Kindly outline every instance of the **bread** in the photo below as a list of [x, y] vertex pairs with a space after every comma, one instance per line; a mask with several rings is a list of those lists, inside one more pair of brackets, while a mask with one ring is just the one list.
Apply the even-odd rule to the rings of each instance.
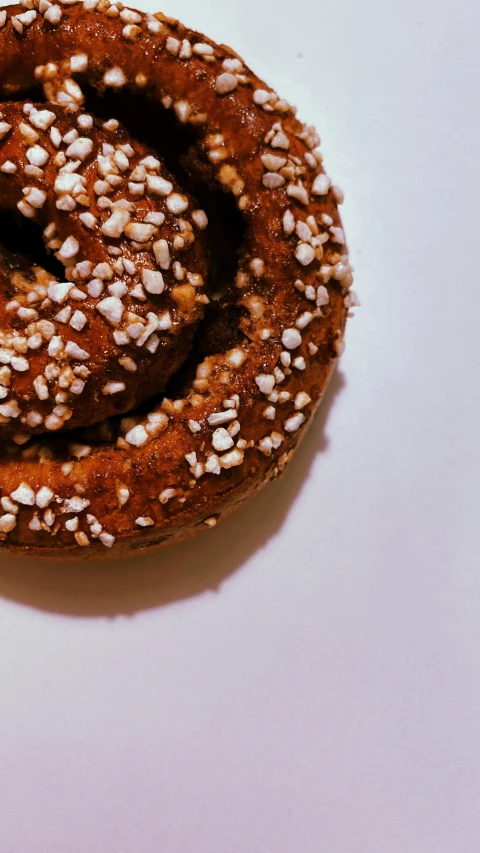
[[236, 54], [164, 16], [144, 14], [94, 0], [57, 6], [29, 0], [28, 7], [12, 6], [0, 12], [0, 207], [41, 231], [50, 257], [38, 262], [8, 245], [0, 253], [0, 309], [3, 321], [0, 344], [0, 547], [57, 558], [117, 556], [170, 543], [211, 527], [284, 470], [321, 399], [343, 345], [346, 316], [356, 297], [349, 291], [353, 280], [338, 208], [342, 195], [324, 174], [317, 133], [297, 120], [294, 110], [251, 72]]

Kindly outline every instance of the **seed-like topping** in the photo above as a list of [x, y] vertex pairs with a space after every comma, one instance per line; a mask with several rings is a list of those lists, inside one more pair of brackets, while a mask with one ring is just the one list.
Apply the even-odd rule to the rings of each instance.
[[33, 166], [42, 167], [48, 162], [49, 158], [49, 154], [45, 149], [38, 145], [35, 145], [27, 150], [27, 158]]
[[125, 232], [128, 238], [140, 243], [148, 242], [153, 236], [155, 232], [155, 228], [153, 225], [140, 223], [128, 223], [125, 228]]
[[36, 497], [36, 504], [38, 507], [43, 509], [46, 508], [53, 499], [54, 495], [53, 491], [49, 487], [44, 486], [37, 492]]
[[0, 517], [0, 532], [4, 533], [8, 533], [12, 531], [16, 526], [17, 521], [15, 515], [8, 513]]
[[0, 167], [0, 171], [7, 174], [15, 174], [17, 171], [17, 167], [13, 161], [8, 160], [3, 163], [4, 164]]
[[206, 43], [198, 43], [193, 46], [193, 53], [200, 56], [212, 56], [214, 53], [214, 48], [210, 45]]
[[75, 496], [71, 498], [66, 500], [64, 506], [65, 512], [70, 513], [79, 513], [88, 508], [91, 502], [87, 499], [79, 496]]
[[120, 150], [116, 150], [114, 156], [115, 163], [122, 172], [127, 170], [129, 167], [129, 160], [124, 151]]
[[45, 379], [42, 375], [40, 375], [34, 379], [33, 384], [37, 397], [41, 400], [47, 400], [49, 396], [48, 386]]
[[70, 236], [64, 242], [57, 253], [57, 257], [63, 262], [70, 260], [77, 255], [80, 247], [78, 241], [74, 237]]
[[183, 60], [190, 59], [192, 55], [192, 51], [191, 44], [187, 38], [182, 41], [181, 48], [179, 54], [179, 58]]
[[235, 90], [238, 85], [238, 81], [236, 76], [228, 72], [225, 72], [217, 77], [216, 82], [216, 89], [217, 93], [222, 95], [227, 94]]
[[34, 145], [39, 138], [39, 134], [28, 124], [23, 122], [19, 124], [19, 129], [25, 143], [29, 145]]
[[278, 131], [273, 138], [271, 142], [271, 147], [275, 149], [279, 149], [288, 150], [290, 147], [290, 143], [288, 138], [283, 131]]
[[70, 69], [71, 73], [82, 73], [86, 71], [88, 67], [88, 56], [83, 53], [81, 54], [76, 54], [70, 58]]
[[186, 123], [191, 115], [192, 108], [190, 104], [186, 101], [182, 100], [177, 102], [174, 107], [177, 117], [181, 123]]
[[167, 199], [166, 205], [168, 209], [172, 214], [179, 215], [183, 213], [187, 210], [189, 205], [188, 200], [185, 196], [177, 193], [172, 193]]
[[222, 66], [225, 70], [230, 71], [233, 73], [243, 73], [245, 69], [243, 64], [241, 60], [236, 57], [231, 58], [229, 57], [223, 61]]
[[270, 374], [263, 374], [256, 377], [256, 383], [261, 393], [267, 395], [271, 394], [274, 388], [275, 384], [275, 376]]
[[307, 311], [301, 314], [298, 318], [296, 322], [296, 327], [301, 330], [305, 329], [312, 321], [314, 318], [314, 313]]
[[84, 138], [83, 137], [76, 140], [68, 147], [66, 152], [67, 156], [76, 159], [83, 161], [92, 153], [93, 147], [92, 139]]
[[329, 295], [328, 291], [324, 285], [320, 285], [316, 292], [316, 303], [318, 307], [322, 307], [329, 303]]
[[301, 356], [299, 356], [294, 359], [292, 363], [294, 368], [298, 370], [302, 371], [306, 369], [306, 364], [305, 359]]
[[219, 425], [235, 420], [237, 417], [237, 413], [235, 409], [232, 409], [225, 411], [211, 414], [208, 418], [208, 422], [211, 426], [215, 426]]
[[250, 268], [252, 272], [256, 278], [260, 278], [264, 275], [265, 271], [265, 264], [263, 260], [258, 258], [254, 258], [250, 263]]
[[137, 425], [130, 430], [125, 436], [126, 441], [133, 446], [140, 447], [146, 444], [149, 439], [149, 436], [145, 429], [143, 425]]
[[344, 193], [340, 187], [336, 186], [332, 186], [332, 192], [336, 201], [338, 205], [342, 205], [344, 202]]
[[220, 475], [222, 470], [219, 457], [215, 454], [211, 454], [207, 459], [205, 466], [205, 472], [216, 475]]
[[25, 197], [29, 205], [36, 209], [41, 209], [44, 205], [47, 197], [45, 192], [35, 187], [30, 187], [24, 189]]
[[103, 78], [103, 82], [106, 87], [121, 88], [126, 84], [127, 80], [124, 73], [120, 67], [115, 67], [110, 69], [105, 73]]
[[163, 239], [158, 241], [153, 244], [153, 249], [157, 263], [161, 269], [165, 270], [169, 270], [171, 263], [168, 242]]
[[0, 121], [0, 139], [3, 139], [10, 131], [12, 129], [12, 125], [4, 121]]
[[262, 179], [263, 184], [266, 188], [271, 190], [281, 188], [285, 183], [285, 178], [281, 175], [277, 173], [273, 172], [267, 172]]
[[204, 210], [197, 210], [192, 212], [192, 219], [196, 226], [201, 230], [205, 230], [208, 225], [208, 218]]
[[126, 390], [126, 385], [121, 382], [108, 382], [103, 386], [102, 390], [102, 394], [106, 396], [121, 393]]
[[151, 194], [166, 197], [172, 193], [173, 189], [173, 184], [169, 181], [160, 176], [152, 175], [147, 175], [147, 189]]
[[115, 296], [121, 299], [128, 293], [128, 288], [126, 284], [120, 280], [109, 285], [108, 288], [109, 293], [113, 296]]
[[45, 19], [54, 26], [57, 26], [60, 22], [63, 16], [63, 14], [60, 6], [56, 5], [53, 5], [48, 8], [44, 14]]
[[120, 14], [120, 17], [123, 22], [127, 24], [139, 24], [142, 20], [142, 16], [138, 13], [133, 10], [127, 9], [123, 9]]
[[77, 123], [82, 129], [87, 130], [92, 128], [93, 124], [93, 118], [89, 115], [85, 114], [78, 117]]
[[136, 525], [140, 527], [149, 527], [154, 525], [155, 523], [153, 519], [151, 517], [147, 516], [148, 517], [140, 517], [136, 519]]
[[123, 28], [122, 33], [123, 37], [128, 40], [134, 40], [139, 36], [141, 32], [141, 28], [136, 25], [128, 24]]
[[68, 341], [65, 346], [65, 354], [75, 359], [82, 360], [88, 360], [91, 354], [84, 350], [80, 347], [73, 341]]
[[96, 218], [92, 213], [87, 212], [85, 213], [80, 213], [79, 218], [85, 227], [91, 230], [95, 227], [96, 223]]
[[237, 448], [224, 455], [220, 457], [220, 463], [222, 468], [227, 469], [238, 466], [242, 464], [244, 459], [244, 451]]
[[151, 269], [142, 269], [142, 280], [146, 291], [151, 294], [156, 295], [160, 295], [164, 289], [164, 281], [162, 273]]
[[114, 326], [119, 325], [122, 319], [124, 311], [123, 305], [121, 301], [118, 297], [111, 296], [106, 298], [97, 304], [96, 308], [99, 313], [102, 314], [109, 323]]
[[159, 160], [152, 155], [149, 155], [141, 160], [138, 168], [145, 167], [143, 168], [152, 171], [159, 170], [161, 164]]
[[22, 482], [18, 488], [10, 494], [13, 501], [20, 504], [27, 506], [31, 506], [35, 505], [35, 493], [31, 487], [26, 483]]
[[83, 329], [87, 323], [87, 318], [85, 314], [81, 311], [77, 310], [74, 313], [70, 321], [70, 326], [74, 329], [79, 332], [83, 330]]
[[298, 221], [295, 228], [297, 236], [303, 241], [309, 242], [312, 238], [312, 233], [307, 223], [302, 221]]
[[296, 248], [295, 252], [295, 256], [301, 265], [307, 266], [312, 263], [315, 258], [315, 250], [311, 245], [306, 243], [300, 242]]
[[133, 182], [129, 182], [128, 186], [128, 190], [131, 195], [137, 197], [143, 196], [145, 191], [144, 183]]
[[287, 210], [284, 215], [283, 220], [283, 226], [284, 232], [286, 236], [290, 236], [295, 229], [295, 219], [291, 210]]
[[108, 220], [102, 225], [102, 233], [108, 237], [113, 239], [121, 237], [126, 225], [130, 222], [130, 214], [127, 210], [120, 208], [116, 208], [115, 210]]
[[271, 154], [265, 154], [261, 156], [262, 162], [266, 169], [271, 172], [277, 172], [286, 165], [287, 161], [285, 157], [281, 157]]
[[92, 271], [94, 276], [102, 281], [104, 281], [112, 279], [114, 274], [110, 264], [104, 262], [97, 265]]
[[265, 90], [261, 89], [257, 89], [254, 93], [253, 98], [255, 104], [262, 106], [266, 104], [270, 101], [271, 97], [271, 93]]
[[143, 221], [147, 223], [152, 224], [159, 227], [164, 223], [165, 219], [165, 214], [162, 212], [156, 211], [152, 211], [145, 216]]
[[35, 209], [30, 206], [26, 200], [22, 199], [22, 200], [18, 202], [17, 207], [22, 214], [27, 218], [33, 218], [35, 215]]
[[297, 348], [301, 345], [302, 341], [302, 337], [300, 333], [297, 329], [293, 328], [289, 328], [283, 332], [282, 338], [282, 342], [285, 347], [289, 350], [293, 350]]
[[285, 431], [292, 433], [296, 431], [301, 427], [305, 420], [305, 416], [300, 412], [293, 416], [286, 421], [284, 425]]
[[128, 488], [124, 485], [119, 485], [117, 488], [117, 498], [120, 506], [124, 506], [128, 501], [130, 497], [130, 492]]
[[333, 237], [334, 241], [341, 245], [345, 244], [345, 238], [344, 234], [343, 229], [339, 227], [331, 226], [330, 231]]
[[13, 16], [11, 20], [13, 26], [17, 32], [21, 35], [26, 27], [30, 26], [36, 18], [38, 12], [31, 10], [16, 16]]
[[65, 302], [68, 297], [69, 293], [73, 286], [73, 284], [69, 282], [62, 283], [58, 282], [50, 282], [48, 289], [48, 296], [53, 302], [61, 304], [61, 303]]
[[112, 548], [115, 542], [115, 538], [113, 535], [106, 532], [102, 532], [99, 536], [99, 539], [102, 544], [109, 549]]
[[29, 363], [26, 359], [19, 356], [12, 356], [11, 361], [11, 365], [13, 369], [19, 372], [25, 372], [29, 370]]
[[267, 456], [271, 456], [273, 447], [273, 443], [270, 436], [267, 436], [260, 440], [259, 445], [259, 450]]
[[173, 55], [177, 55], [180, 51], [181, 43], [179, 40], [172, 37], [168, 37], [166, 43], [166, 50]]
[[305, 206], [309, 204], [309, 199], [308, 194], [305, 188], [302, 184], [294, 185], [292, 184], [287, 187], [287, 194], [291, 197], [295, 199]]
[[322, 196], [327, 195], [331, 185], [331, 181], [326, 174], [319, 174], [315, 179], [312, 188], [312, 194]]
[[10, 418], [16, 418], [20, 415], [20, 410], [16, 401], [10, 401], [10, 402], [0, 405], [0, 414], [5, 417]]
[[305, 392], [299, 392], [295, 398], [295, 410], [300, 411], [310, 404], [312, 401], [309, 395]]
[[0, 501], [2, 507], [5, 512], [11, 513], [15, 515], [18, 513], [18, 505], [12, 501], [9, 496], [3, 496]]
[[230, 449], [234, 444], [233, 440], [225, 428], [219, 428], [213, 433], [212, 443], [215, 450], [222, 452]]
[[246, 353], [244, 349], [240, 347], [229, 351], [226, 356], [226, 360], [229, 365], [233, 367], [238, 368], [243, 364], [247, 357]]

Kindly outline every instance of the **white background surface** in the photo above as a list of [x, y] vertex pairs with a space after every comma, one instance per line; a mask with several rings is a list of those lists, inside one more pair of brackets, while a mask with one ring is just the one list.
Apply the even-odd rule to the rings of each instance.
[[240, 514], [199, 540], [158, 556], [107, 569], [51, 569], [0, 557], [0, 848], [3, 853], [338, 853], [471, 853], [480, 845], [480, 628], [478, 375], [479, 361], [478, 241], [479, 135], [478, 0], [324, 0], [315, 3], [260, 0], [164, 0], [163, 10], [231, 45], [320, 129], [328, 171], [347, 192], [344, 216], [363, 306], [349, 326], [347, 351], [322, 411], [286, 477]]

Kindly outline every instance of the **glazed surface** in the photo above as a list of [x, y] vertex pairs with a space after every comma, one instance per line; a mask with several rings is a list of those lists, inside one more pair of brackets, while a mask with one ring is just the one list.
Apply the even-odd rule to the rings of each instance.
[[[250, 71], [236, 54], [160, 14], [153, 16], [95, 0], [59, 6], [44, 1], [0, 10], [0, 209], [15, 212], [42, 230], [47, 249], [65, 270], [61, 276], [5, 253], [0, 253], [0, 427], [1, 545], [54, 557], [114, 555], [167, 543], [212, 526], [285, 468], [314, 412], [342, 349], [346, 315], [356, 301], [338, 206], [342, 196], [324, 173], [317, 132], [299, 122], [293, 109]], [[217, 294], [212, 286], [212, 269], [226, 251], [221, 221], [209, 224], [210, 209], [220, 191], [236, 213], [237, 246], [230, 250], [230, 273]], [[123, 101], [150, 120], [149, 146], [117, 120], [115, 106]], [[182, 175], [172, 175], [160, 156], [164, 145], [175, 148], [175, 134], [188, 141], [182, 154]], [[94, 102], [99, 95], [114, 111], [109, 121], [97, 117]]]

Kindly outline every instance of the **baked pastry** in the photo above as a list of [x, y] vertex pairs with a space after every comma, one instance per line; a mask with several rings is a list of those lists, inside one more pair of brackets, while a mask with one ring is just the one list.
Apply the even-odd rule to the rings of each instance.
[[[254, 75], [234, 52], [160, 14], [143, 14], [105, 0], [61, 3], [27, 0], [25, 4], [0, 10], [0, 205], [5, 219], [0, 257], [0, 504], [0, 544], [9, 549], [52, 557], [119, 555], [179, 540], [216, 523], [284, 469], [319, 402], [343, 346], [345, 319], [356, 299], [338, 207], [343, 197], [324, 172], [317, 133], [297, 120], [294, 109]], [[26, 252], [21, 249], [41, 233], [48, 255]], [[23, 224], [11, 227], [16, 215]]]

